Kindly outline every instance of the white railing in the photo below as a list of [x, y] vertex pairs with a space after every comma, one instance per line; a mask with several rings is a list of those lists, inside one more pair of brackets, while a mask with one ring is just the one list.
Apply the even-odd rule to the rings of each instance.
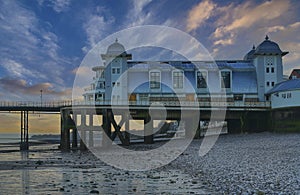
[[0, 101], [0, 107], [34, 107], [55, 108], [71, 106], [91, 106], [112, 105], [125, 106], [129, 105], [142, 106], [160, 106], [191, 107], [222, 107], [235, 108], [239, 107], [244, 108], [246, 107], [251, 108], [270, 108], [270, 102], [241, 102], [243, 101], [229, 102], [218, 101], [210, 102], [205, 102], [183, 101], [112, 101], [95, 101], [77, 101], [68, 100], [64, 101], [56, 101], [44, 102], [22, 101], [11, 102], [9, 101]]

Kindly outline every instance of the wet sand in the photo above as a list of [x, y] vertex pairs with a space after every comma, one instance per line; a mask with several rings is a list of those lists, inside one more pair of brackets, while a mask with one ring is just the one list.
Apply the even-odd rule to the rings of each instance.
[[18, 152], [0, 153], [0, 194], [90, 194], [182, 194], [204, 194], [208, 193], [197, 179], [192, 177], [188, 174], [183, 172], [178, 169], [161, 169], [142, 172], [134, 172], [121, 170], [110, 166], [102, 162], [90, 153], [86, 152], [74, 151], [69, 153], [65, 153], [55, 149], [58, 145], [44, 145], [42, 150], [41, 146], [31, 147], [31, 152]]

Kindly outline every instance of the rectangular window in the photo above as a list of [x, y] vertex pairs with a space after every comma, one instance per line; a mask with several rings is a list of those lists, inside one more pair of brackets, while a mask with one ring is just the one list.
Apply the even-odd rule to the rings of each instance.
[[112, 74], [120, 74], [120, 68], [112, 68]]
[[105, 83], [103, 82], [98, 82], [98, 84], [97, 88], [104, 89], [105, 89]]
[[114, 87], [115, 86], [115, 82], [112, 82], [112, 86]]
[[271, 70], [272, 73], [274, 73], [274, 67], [272, 67]]
[[231, 73], [228, 71], [222, 71], [221, 73], [221, 77], [222, 79], [221, 84], [222, 88], [231, 88]]
[[272, 86], [276, 85], [274, 84], [276, 83], [272, 82]]
[[183, 88], [183, 72], [181, 71], [174, 71], [173, 74], [173, 87], [176, 88], [180, 89]]
[[266, 68], [266, 73], [269, 73], [269, 67]]
[[266, 86], [270, 86], [270, 82], [265, 83], [268, 85]]
[[207, 88], [207, 72], [202, 72], [198, 71], [197, 74], [197, 88]]
[[243, 94], [234, 94], [234, 100], [237, 101], [243, 101]]
[[150, 72], [150, 88], [153, 89], [160, 89], [160, 72]]

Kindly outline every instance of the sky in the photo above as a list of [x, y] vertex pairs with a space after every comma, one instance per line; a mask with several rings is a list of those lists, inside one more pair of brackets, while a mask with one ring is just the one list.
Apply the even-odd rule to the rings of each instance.
[[[71, 98], [73, 82], [76, 75], [76, 71], [87, 52], [95, 46], [101, 40], [114, 33], [127, 28], [144, 25], [162, 25], [176, 28], [191, 35], [204, 45], [215, 59], [223, 60], [241, 59], [254, 45], [256, 46], [262, 42], [267, 34], [271, 40], [279, 44], [281, 50], [290, 52], [284, 58], [284, 74], [289, 75], [292, 69], [300, 67], [300, 11], [300, 2], [296, 0], [244, 1], [200, 0], [187, 0], [183, 1], [177, 0], [101, 0], [35, 0], [27, 1], [1, 0], [0, 16], [0, 101], [40, 101], [40, 92], [42, 88], [44, 101], [62, 100]], [[10, 122], [10, 129], [19, 129], [18, 122]], [[5, 123], [7, 117], [0, 117], [1, 124]], [[59, 127], [53, 126], [53, 130]]]

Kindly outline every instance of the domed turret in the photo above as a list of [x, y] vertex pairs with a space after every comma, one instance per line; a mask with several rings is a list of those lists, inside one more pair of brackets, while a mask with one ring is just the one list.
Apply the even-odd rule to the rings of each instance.
[[124, 46], [122, 44], [118, 43], [118, 39], [116, 39], [116, 41], [108, 47], [107, 52], [107, 54], [118, 55], [122, 54], [122, 53], [126, 52]]
[[253, 60], [255, 51], [255, 46], [253, 45], [252, 51], [251, 49], [244, 57], [244, 60]]
[[287, 54], [286, 52], [282, 52], [280, 48], [277, 43], [274, 42], [269, 40], [269, 38], [266, 34], [266, 37], [264, 41], [257, 47], [254, 53], [256, 55], [267, 55], [271, 54], [278, 55], [282, 55], [282, 56]]

